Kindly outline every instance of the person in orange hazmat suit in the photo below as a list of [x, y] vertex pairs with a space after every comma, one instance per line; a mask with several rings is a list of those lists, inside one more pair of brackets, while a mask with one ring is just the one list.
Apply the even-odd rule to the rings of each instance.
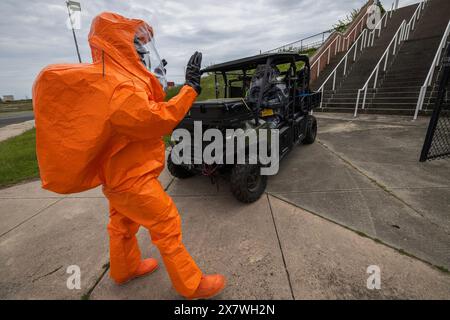
[[196, 52], [189, 61], [186, 71], [186, 82], [177, 96], [166, 102], [164, 88], [167, 83], [165, 79], [165, 61], [161, 60], [155, 46], [152, 27], [140, 20], [128, 19], [114, 13], [102, 13], [93, 20], [89, 38], [93, 60], [114, 83], [114, 89], [109, 101], [109, 122], [112, 128], [108, 146], [98, 164], [99, 175], [103, 190], [110, 203], [110, 221], [108, 228], [110, 239], [110, 275], [117, 284], [123, 284], [135, 278], [151, 273], [157, 269], [158, 265], [155, 259], [142, 260], [136, 237], [137, 230], [142, 226], [149, 230], [152, 241], [159, 250], [173, 285], [177, 292], [188, 299], [196, 299], [209, 298], [220, 293], [225, 286], [225, 278], [221, 275], [204, 275], [189, 254], [182, 242], [181, 221], [177, 208], [157, 179], [164, 167], [165, 157], [165, 146], [161, 138], [171, 133], [188, 112], [200, 91], [200, 70], [202, 57], [201, 53]]

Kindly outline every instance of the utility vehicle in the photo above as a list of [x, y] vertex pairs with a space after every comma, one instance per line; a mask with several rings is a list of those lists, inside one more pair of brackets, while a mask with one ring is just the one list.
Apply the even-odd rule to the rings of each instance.
[[[195, 122], [201, 121], [203, 130], [214, 128], [223, 132], [224, 140], [236, 138], [226, 135], [227, 129], [240, 129], [245, 132], [252, 130], [279, 130], [279, 144], [277, 158], [281, 161], [298, 143], [311, 144], [315, 142], [317, 131], [317, 120], [312, 114], [312, 110], [320, 105], [321, 93], [310, 92], [310, 65], [308, 56], [293, 53], [276, 53], [259, 55], [215, 65], [206, 68], [201, 72], [215, 78], [215, 99], [197, 102], [177, 128], [186, 129], [194, 135]], [[245, 203], [255, 202], [263, 195], [267, 185], [268, 177], [261, 174], [262, 165], [258, 160], [251, 162], [248, 155], [245, 162], [240, 164], [229, 164], [225, 159], [229, 153], [236, 153], [237, 149], [222, 151], [224, 160], [210, 165], [194, 157], [196, 153], [192, 150], [189, 163], [184, 162], [172, 151], [167, 160], [168, 169], [173, 176], [180, 179], [185, 179], [198, 175], [208, 176], [214, 181], [220, 176], [229, 176], [231, 191], [238, 200]], [[203, 149], [208, 145], [202, 141], [200, 148]], [[246, 139], [246, 149], [250, 148]], [[258, 147], [262, 143], [258, 140]]]

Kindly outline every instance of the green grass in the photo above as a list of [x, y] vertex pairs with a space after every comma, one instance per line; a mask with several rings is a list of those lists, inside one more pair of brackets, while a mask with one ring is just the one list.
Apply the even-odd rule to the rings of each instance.
[[317, 51], [319, 49], [315, 48], [312, 48], [305, 50], [299, 53], [301, 54], [308, 55], [310, 57], [314, 55]]
[[35, 147], [35, 135], [36, 137], [35, 128], [19, 136], [0, 142], [0, 188], [18, 183], [22, 181], [28, 180], [39, 177], [39, 173]]
[[[214, 75], [207, 75], [209, 76], [202, 77], [201, 82], [202, 91], [200, 95], [198, 96], [197, 101], [202, 101], [210, 99], [215, 99], [215, 84]], [[183, 86], [177, 86], [173, 88], [171, 88], [167, 91], [166, 100], [170, 99], [178, 94], [182, 87]], [[222, 87], [222, 82], [219, 78], [219, 82]]]
[[16, 112], [29, 111], [33, 110], [32, 101], [30, 100], [19, 100], [19, 101], [3, 103], [0, 103], [0, 113], [12, 112]]
[[169, 88], [166, 94], [166, 101], [170, 100], [172, 98], [178, 94], [181, 89], [182, 86], [177, 86], [175, 87]]
[[169, 147], [170, 145], [171, 140], [171, 136], [169, 135], [165, 136], [163, 138], [164, 144], [165, 142], [166, 147]]

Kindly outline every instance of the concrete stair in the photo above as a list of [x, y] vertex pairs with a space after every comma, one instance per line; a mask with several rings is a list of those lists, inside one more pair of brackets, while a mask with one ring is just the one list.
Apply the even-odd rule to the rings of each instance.
[[[372, 101], [368, 108], [376, 110], [380, 101], [390, 99], [390, 108], [403, 110], [402, 113], [413, 114], [415, 110], [420, 89], [424, 82], [450, 17], [450, 1], [446, 0], [432, 0], [426, 8], [423, 15], [419, 21], [415, 30], [409, 40], [404, 42], [390, 67], [385, 74], [381, 74], [379, 80], [379, 87], [372, 97]], [[433, 109], [428, 107], [434, 105], [436, 97], [436, 92], [429, 90], [426, 96], [423, 114], [429, 114]], [[403, 95], [394, 100], [392, 95], [385, 91], [400, 86], [407, 87], [408, 90], [403, 91]]]
[[340, 52], [335, 56], [330, 59], [330, 63], [322, 70], [319, 76], [315, 81], [311, 83], [311, 88], [316, 91], [321, 85], [328, 77], [333, 71], [337, 65], [339, 63], [346, 53], [347, 52]]
[[[416, 28], [411, 34], [410, 39], [402, 43], [396, 56], [391, 59], [386, 73], [380, 72], [377, 89], [369, 89], [367, 93], [365, 109], [357, 112], [368, 113], [395, 114], [413, 114], [416, 107], [420, 89], [426, 77], [435, 54], [450, 17], [450, 0], [431, 0], [425, 8], [420, 20], [416, 22]], [[359, 54], [355, 62], [349, 66], [349, 71], [345, 77], [339, 77], [336, 90], [332, 92], [331, 87], [325, 87], [323, 98], [323, 109], [317, 111], [344, 112], [354, 112], [355, 108], [358, 89], [362, 88], [403, 20], [408, 21], [416, 9], [417, 3], [397, 10], [389, 21], [387, 27], [383, 30], [380, 38], [376, 39], [373, 47], [367, 48]], [[436, 97], [436, 91], [428, 90], [423, 113], [429, 113]], [[360, 106], [363, 97], [360, 97]], [[334, 67], [327, 73], [330, 74]]]
[[353, 112], [355, 108], [357, 92], [364, 84], [394, 35], [403, 21], [411, 16], [417, 6], [408, 6], [395, 11], [392, 16], [388, 21], [387, 26], [383, 29], [380, 37], [375, 39], [373, 46], [358, 52], [355, 60], [353, 63], [353, 53], [349, 62], [346, 75], [343, 77], [343, 68], [337, 72], [337, 81], [336, 90], [332, 92], [332, 86], [331, 81], [325, 87], [323, 99], [323, 111], [344, 112]]

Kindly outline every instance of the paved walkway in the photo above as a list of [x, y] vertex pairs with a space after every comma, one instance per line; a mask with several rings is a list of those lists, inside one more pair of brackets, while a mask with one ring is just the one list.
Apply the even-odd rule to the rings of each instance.
[[[182, 212], [185, 244], [204, 272], [221, 272], [227, 275], [230, 284], [219, 299], [359, 299], [450, 298], [450, 275], [432, 265], [450, 269], [450, 162], [440, 161], [421, 164], [417, 162], [426, 127], [425, 119], [412, 124], [407, 118], [364, 116], [355, 121], [346, 115], [319, 115], [320, 141], [315, 145], [298, 147], [282, 164], [281, 172], [269, 181], [268, 194], [255, 204], [246, 206], [239, 203], [230, 195], [226, 180], [220, 183], [219, 190], [206, 179], [199, 177], [183, 181], [173, 179], [165, 172], [160, 179]], [[0, 299], [30, 298], [35, 299], [63, 298], [68, 299], [176, 299], [176, 295], [163, 268], [150, 277], [140, 279], [122, 287], [114, 286], [108, 276], [107, 204], [99, 189], [65, 198], [39, 189], [39, 181], [0, 190]], [[66, 268], [77, 264], [81, 269], [81, 290], [68, 290]], [[381, 268], [381, 290], [367, 290], [367, 268], [373, 264]], [[140, 230], [139, 239], [145, 256], [160, 258], [145, 230]]]
[[34, 120], [30, 120], [28, 121], [16, 124], [12, 124], [4, 126], [5, 127], [0, 127], [0, 142], [16, 136], [20, 135], [25, 132], [32, 129], [35, 125], [35, 121]]

